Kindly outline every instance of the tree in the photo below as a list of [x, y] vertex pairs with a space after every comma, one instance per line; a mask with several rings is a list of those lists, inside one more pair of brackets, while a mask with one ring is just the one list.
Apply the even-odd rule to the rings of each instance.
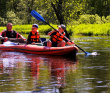
[[6, 9], [7, 11], [6, 7], [7, 8], [6, 4], [6, 0], [0, 0], [0, 16], [2, 17], [6, 17]]
[[109, 8], [110, 4], [110, 0], [87, 0], [86, 3], [86, 13], [93, 14], [97, 14], [102, 17], [102, 16], [106, 16], [105, 17], [109, 15], [110, 15], [110, 6]]
[[20, 0], [19, 4], [18, 2], [17, 11], [18, 11], [17, 14], [20, 19], [21, 19], [23, 24], [30, 24], [31, 22], [31, 18], [30, 14], [32, 9], [33, 9], [34, 1], [36, 0]]
[[[70, 20], [75, 19], [77, 19], [82, 12], [84, 6], [82, 1], [80, 0], [53, 0], [49, 1], [51, 0], [44, 1], [46, 0], [42, 0], [46, 6], [47, 11], [46, 15], [47, 13], [49, 18], [49, 14], [51, 16], [51, 20], [55, 19], [54, 22], [55, 22], [56, 18], [58, 20], [60, 24], [66, 24], [70, 22]], [[53, 12], [53, 16], [52, 14]]]
[[8, 19], [7, 12], [8, 12], [12, 11], [15, 15], [17, 18], [21, 20], [21, 24], [27, 24], [34, 23], [35, 21], [35, 20], [30, 14], [31, 10], [35, 10], [42, 15], [47, 22], [51, 23], [60, 24], [64, 24], [66, 25], [71, 22], [79, 19], [80, 15], [85, 14], [89, 14], [93, 15], [97, 14], [102, 17], [103, 16], [108, 17], [106, 16], [110, 15], [110, 0], [0, 0], [0, 15], [1, 19], [5, 19], [6, 20]]
[[56, 0], [56, 3], [55, 1], [56, 5], [52, 3], [54, 2], [51, 2], [51, 4], [53, 8], [58, 19], [60, 23], [60, 24], [64, 24], [64, 16], [62, 12], [62, 8], [63, 0], [59, 0], [58, 3]]

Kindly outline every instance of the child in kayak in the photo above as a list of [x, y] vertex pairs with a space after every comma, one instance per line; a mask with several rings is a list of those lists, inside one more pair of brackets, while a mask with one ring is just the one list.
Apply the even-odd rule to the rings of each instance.
[[67, 45], [74, 44], [72, 41], [71, 43], [69, 39], [69, 41], [64, 37], [65, 35], [68, 39], [70, 37], [67, 37], [67, 33], [65, 33], [66, 28], [65, 25], [61, 24], [62, 25], [58, 26], [59, 28], [53, 31], [51, 31], [47, 34], [52, 37], [46, 42], [44, 42], [44, 46], [45, 45], [49, 47], [63, 47], [67, 44], [65, 43], [69, 44]]
[[27, 41], [27, 44], [30, 44], [41, 43], [40, 35], [38, 29], [38, 25], [37, 24], [33, 24], [32, 27], [32, 31], [29, 33]]

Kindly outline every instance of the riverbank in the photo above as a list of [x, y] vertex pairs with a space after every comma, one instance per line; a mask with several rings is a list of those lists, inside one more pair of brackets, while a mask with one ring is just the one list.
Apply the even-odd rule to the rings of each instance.
[[[85, 24], [75, 25], [67, 26], [67, 30], [69, 34], [70, 33], [72, 35], [79, 35], [94, 36], [99, 36], [100, 35], [105, 36], [109, 36], [110, 34], [110, 23], [107, 23], [103, 24]], [[29, 33], [31, 30], [32, 25], [14, 25], [13, 28], [15, 30], [19, 33], [22, 34], [29, 34]], [[46, 35], [49, 31], [53, 30], [50, 26], [46, 25], [39, 25], [39, 30], [40, 34], [42, 34]], [[0, 27], [0, 32], [4, 30], [5, 29], [7, 28], [5, 27]], [[53, 27], [57, 29], [57, 25], [50, 24], [53, 26]]]
[[68, 27], [68, 31], [72, 31], [73, 33], [73, 35], [78, 35], [79, 34], [87, 36], [101, 36], [99, 35], [104, 36], [109, 36], [110, 34], [110, 23], [106, 23], [104, 24], [83, 24], [70, 26]]

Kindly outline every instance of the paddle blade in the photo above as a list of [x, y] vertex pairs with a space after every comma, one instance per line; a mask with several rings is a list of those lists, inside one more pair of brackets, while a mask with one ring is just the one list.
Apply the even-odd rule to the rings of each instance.
[[85, 51], [86, 56], [87, 55], [91, 55], [91, 53]]
[[31, 15], [37, 19], [37, 20], [45, 22], [44, 18], [38, 13], [34, 10], [32, 10], [31, 13]]

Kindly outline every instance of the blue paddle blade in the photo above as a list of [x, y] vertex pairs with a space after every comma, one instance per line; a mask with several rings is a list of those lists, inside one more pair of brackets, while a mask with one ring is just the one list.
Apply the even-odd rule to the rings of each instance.
[[38, 13], [34, 10], [32, 10], [31, 13], [31, 15], [37, 19], [37, 20], [45, 22], [44, 18]]
[[84, 53], [87, 55], [91, 55], [91, 53], [87, 52]]

